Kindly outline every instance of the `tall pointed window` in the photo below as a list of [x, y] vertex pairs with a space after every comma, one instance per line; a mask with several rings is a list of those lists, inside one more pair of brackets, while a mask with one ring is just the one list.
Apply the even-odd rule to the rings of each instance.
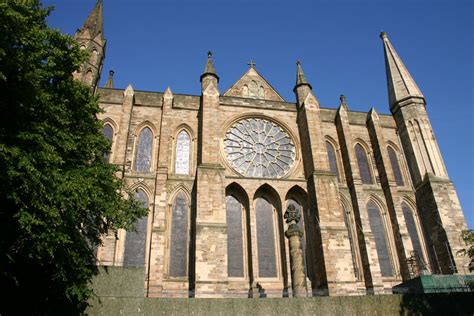
[[331, 173], [333, 173], [337, 176], [337, 180], [340, 181], [339, 172], [337, 162], [337, 158], [335, 150], [333, 145], [328, 141], [326, 141], [326, 146], [328, 157], [330, 169]]
[[412, 209], [406, 204], [408, 203], [403, 202], [402, 205], [402, 210], [403, 214], [407, 227], [408, 232], [411, 240], [412, 241], [413, 249], [415, 252], [417, 257], [419, 258], [423, 258], [421, 243], [416, 224]]
[[152, 155], [153, 134], [150, 128], [144, 127], [140, 133], [138, 139], [138, 143], [135, 156], [135, 170], [139, 172], [149, 172], [151, 167]]
[[393, 148], [389, 146], [387, 148], [390, 161], [396, 184], [399, 186], [404, 186], [404, 183], [400, 167], [395, 150]]
[[[113, 129], [111, 125], [109, 124], [105, 124], [103, 127], [102, 132], [103, 135], [111, 144], [113, 140]], [[110, 150], [109, 150], [105, 152], [104, 153], [104, 160], [107, 162], [109, 162], [110, 156]]]
[[188, 253], [188, 240], [189, 230], [188, 226], [189, 206], [188, 200], [186, 196], [183, 192], [179, 192], [176, 197], [172, 206], [171, 231], [170, 250], [169, 275], [173, 277], [187, 277]]
[[354, 270], [354, 272], [356, 279], [360, 279], [360, 271], [357, 262], [357, 257], [358, 259], [357, 252], [355, 243], [356, 241], [356, 236], [352, 223], [352, 217], [350, 213], [348, 211], [345, 205], [341, 202], [343, 208], [345, 225], [348, 232], [348, 237], [350, 245], [352, 257], [352, 261]]
[[178, 135], [176, 145], [175, 171], [176, 174], [189, 174], [190, 168], [190, 139], [189, 135], [186, 131], [182, 130]]
[[[148, 214], [139, 219], [135, 224], [135, 230], [130, 231], [126, 233], [124, 255], [124, 259], [123, 266], [144, 266], [145, 262], [146, 244]], [[135, 196], [135, 199], [138, 200], [143, 208], [148, 208], [149, 204], [148, 198], [146, 193], [142, 190], [138, 190]]]
[[382, 277], [388, 277], [393, 276], [393, 270], [391, 262], [388, 239], [387, 238], [387, 233], [384, 225], [382, 216], [379, 208], [374, 202], [370, 201], [367, 205], [368, 216], [369, 220], [370, 227], [375, 241], [376, 250], [380, 267]]
[[363, 184], [373, 184], [373, 179], [370, 167], [368, 158], [366, 153], [362, 146], [358, 143], [355, 147], [355, 149], [358, 165], [361, 178]]
[[244, 254], [243, 221], [243, 206], [234, 196], [230, 195], [226, 197], [226, 218], [228, 239], [227, 240], [228, 268], [228, 277], [244, 277]]
[[259, 276], [262, 277], [277, 277], [276, 251], [274, 221], [274, 210], [272, 205], [264, 198], [256, 198], [256, 217], [257, 239], [258, 262]]

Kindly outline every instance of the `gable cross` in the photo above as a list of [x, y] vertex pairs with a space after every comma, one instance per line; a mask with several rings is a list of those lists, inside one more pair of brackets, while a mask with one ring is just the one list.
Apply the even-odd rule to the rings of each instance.
[[254, 68], [256, 65], [255, 61], [254, 63], [253, 60], [250, 60], [248, 63], [248, 65], [252, 68]]

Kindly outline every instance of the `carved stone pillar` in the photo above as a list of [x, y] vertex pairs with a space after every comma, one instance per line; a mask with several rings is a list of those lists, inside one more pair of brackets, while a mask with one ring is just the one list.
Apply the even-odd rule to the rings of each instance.
[[289, 205], [284, 215], [284, 217], [289, 225], [285, 235], [289, 240], [292, 286], [293, 297], [304, 297], [307, 295], [307, 291], [305, 279], [305, 275], [303, 255], [301, 240], [304, 233], [302, 228], [298, 226], [301, 216], [298, 209], [296, 209], [294, 205]]

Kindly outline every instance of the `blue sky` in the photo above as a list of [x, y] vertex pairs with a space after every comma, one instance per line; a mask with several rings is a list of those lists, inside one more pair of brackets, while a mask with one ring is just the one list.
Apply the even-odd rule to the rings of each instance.
[[[135, 90], [164, 91], [168, 85], [176, 93], [200, 95], [199, 77], [203, 70], [208, 50], [212, 50], [217, 71], [220, 77], [220, 89], [222, 93], [248, 69], [247, 62], [251, 59], [256, 62], [258, 70], [287, 101], [294, 101], [295, 61], [301, 60], [306, 76], [323, 107], [337, 107], [340, 94], [346, 94], [350, 110], [367, 111], [373, 106], [381, 113], [389, 113], [383, 49], [379, 33], [384, 30], [427, 99], [427, 110], [450, 176], [456, 187], [470, 228], [474, 228], [474, 169], [472, 163], [474, 159], [474, 94], [474, 25], [473, 20], [474, 2], [469, 0], [374, 0], [370, 1], [314, 0], [286, 1], [240, 0], [160, 0], [104, 0], [105, 36], [108, 42], [102, 84], [105, 82], [109, 68], [115, 70], [115, 87], [123, 87], [131, 83]], [[95, 0], [44, 0], [43, 4], [56, 6], [48, 20], [50, 26], [70, 34], [80, 27], [95, 4]]]

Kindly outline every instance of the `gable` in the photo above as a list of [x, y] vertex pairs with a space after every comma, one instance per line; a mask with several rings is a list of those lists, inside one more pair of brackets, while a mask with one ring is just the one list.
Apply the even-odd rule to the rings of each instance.
[[251, 67], [246, 73], [223, 94], [225, 96], [231, 96], [275, 101], [284, 101], [284, 100], [273, 87], [269, 84], [267, 80], [262, 77], [255, 69], [256, 68]]

